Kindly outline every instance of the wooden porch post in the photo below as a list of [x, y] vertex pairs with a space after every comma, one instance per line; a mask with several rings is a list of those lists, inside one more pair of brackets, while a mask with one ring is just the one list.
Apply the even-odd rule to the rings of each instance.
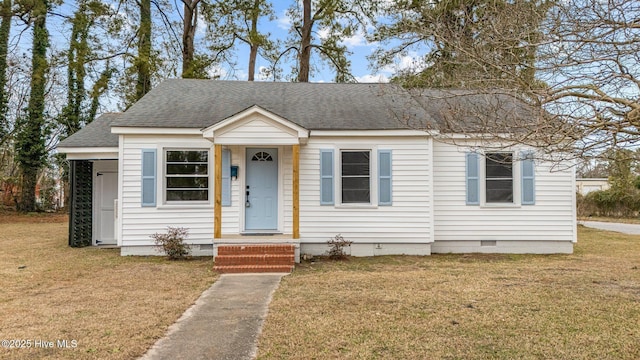
[[217, 144], [214, 147], [214, 160], [215, 164], [214, 167], [214, 239], [217, 239], [221, 238], [221, 215], [222, 185], [222, 146]]
[[300, 239], [299, 224], [299, 148], [300, 148], [299, 144], [292, 145], [293, 169], [293, 209], [293, 239]]

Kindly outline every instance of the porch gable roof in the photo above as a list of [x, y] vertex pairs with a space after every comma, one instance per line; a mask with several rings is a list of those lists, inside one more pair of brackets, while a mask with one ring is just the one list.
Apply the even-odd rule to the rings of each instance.
[[306, 143], [309, 136], [309, 130], [257, 105], [254, 105], [202, 130], [203, 137], [213, 141], [215, 144], [228, 145], [239, 145], [243, 144], [260, 145], [288, 145]]

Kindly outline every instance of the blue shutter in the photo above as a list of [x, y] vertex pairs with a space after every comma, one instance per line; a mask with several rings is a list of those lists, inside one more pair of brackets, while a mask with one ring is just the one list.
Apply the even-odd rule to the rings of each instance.
[[156, 149], [142, 149], [142, 175], [141, 198], [141, 205], [144, 207], [156, 207], [156, 172], [157, 174], [156, 165]]
[[479, 158], [478, 154], [474, 153], [466, 153], [466, 205], [480, 205], [480, 197], [479, 164]]
[[379, 187], [378, 196], [378, 205], [392, 205], [392, 150], [378, 150], [378, 189]]
[[222, 152], [222, 199], [221, 206], [231, 206], [231, 151], [227, 149], [223, 149]]
[[521, 205], [535, 205], [535, 169], [534, 156], [533, 152], [522, 152], [521, 155], [521, 188], [522, 196]]
[[333, 205], [334, 203], [334, 151], [333, 149], [320, 149], [320, 174], [321, 178], [320, 191], [320, 205]]

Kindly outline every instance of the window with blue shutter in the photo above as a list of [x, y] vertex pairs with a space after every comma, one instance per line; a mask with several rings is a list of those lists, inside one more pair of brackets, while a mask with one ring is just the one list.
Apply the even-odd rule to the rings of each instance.
[[141, 198], [141, 205], [144, 207], [156, 207], [156, 171], [157, 167], [156, 162], [156, 149], [142, 149], [142, 175]]
[[222, 206], [231, 206], [231, 151], [227, 149], [223, 149], [222, 152]]
[[334, 151], [333, 149], [320, 149], [320, 170], [321, 180], [320, 189], [320, 205], [333, 205], [334, 203]]
[[534, 152], [523, 152], [521, 155], [521, 173], [522, 195], [522, 199], [521, 201], [522, 205], [535, 205], [535, 173]]
[[479, 157], [477, 153], [466, 153], [466, 205], [480, 205], [480, 191], [479, 184], [480, 186], [479, 175]]
[[392, 205], [392, 150], [378, 150], [378, 185], [379, 189], [378, 196], [378, 205]]

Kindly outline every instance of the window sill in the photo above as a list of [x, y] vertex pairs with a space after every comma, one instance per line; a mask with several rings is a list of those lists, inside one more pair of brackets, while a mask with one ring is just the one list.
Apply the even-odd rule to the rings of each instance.
[[480, 208], [498, 209], [502, 209], [506, 208], [510, 209], [517, 208], [522, 208], [521, 204], [509, 203], [485, 203], [480, 205]]
[[379, 205], [369, 204], [341, 204], [339, 205], [335, 205], [334, 208], [339, 209], [377, 209]]
[[167, 204], [163, 204], [158, 206], [157, 209], [160, 210], [168, 210], [191, 209], [209, 209], [213, 210], [213, 208], [214, 208], [212, 204], [207, 202], [208, 203], [185, 203]]

